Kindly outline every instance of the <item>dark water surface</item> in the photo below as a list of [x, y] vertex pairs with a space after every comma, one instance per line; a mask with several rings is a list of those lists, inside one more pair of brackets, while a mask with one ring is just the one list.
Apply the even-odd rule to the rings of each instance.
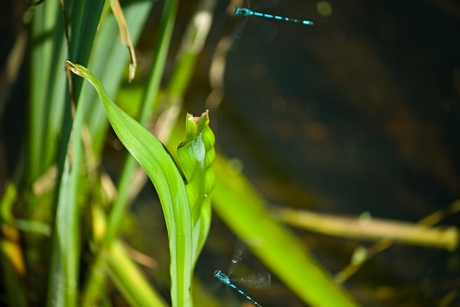
[[[236, 49], [228, 54], [225, 79], [225, 97], [218, 110], [210, 112], [220, 149], [229, 157], [240, 159], [244, 166], [244, 171], [264, 195], [275, 204], [333, 214], [347, 214], [355, 216], [367, 211], [374, 217], [415, 222], [455, 201], [460, 196], [460, 126], [460, 28], [458, 4], [448, 8], [438, 1], [410, 1], [398, 2], [357, 0], [330, 2], [333, 14], [324, 18], [317, 11], [317, 1], [284, 1], [265, 12], [315, 21], [313, 27], [277, 21], [279, 33], [270, 45], [264, 45], [257, 28], [248, 22]], [[459, 258], [455, 253], [418, 247], [396, 246], [377, 256], [360, 272], [344, 285], [364, 306], [434, 306], [459, 284]], [[307, 241], [315, 241], [313, 251], [333, 274], [344, 267], [347, 260], [337, 255], [355, 246], [358, 242], [343, 241], [298, 232]], [[218, 8], [209, 43], [211, 48], [218, 31], [225, 29], [224, 3]], [[190, 89], [188, 107], [197, 112], [201, 108], [199, 91]], [[458, 225], [458, 215], [443, 220], [445, 225]]]

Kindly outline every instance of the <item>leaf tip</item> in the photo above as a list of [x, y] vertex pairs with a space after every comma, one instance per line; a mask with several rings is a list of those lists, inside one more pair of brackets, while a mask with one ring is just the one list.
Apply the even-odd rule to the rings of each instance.
[[78, 68], [77, 67], [77, 66], [68, 60], [66, 60], [65, 64], [65, 68], [68, 70], [72, 71], [75, 74], [80, 76], [82, 73], [82, 71]]

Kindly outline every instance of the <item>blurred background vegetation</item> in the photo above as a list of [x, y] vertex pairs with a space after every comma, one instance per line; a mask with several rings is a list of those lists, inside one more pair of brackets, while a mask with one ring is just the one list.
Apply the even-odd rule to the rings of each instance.
[[[237, 236], [250, 245], [242, 266], [246, 272], [271, 271], [273, 284], [270, 290], [244, 290], [264, 306], [319, 306], [336, 294], [364, 306], [460, 306], [460, 260], [457, 249], [458, 199], [460, 192], [460, 124], [460, 4], [450, 0], [411, 1], [399, 2], [354, 0], [345, 2], [286, 0], [260, 11], [314, 21], [314, 27], [277, 21], [277, 36], [267, 45], [256, 20], [248, 19], [236, 43], [233, 34], [245, 18], [232, 16], [233, 7], [248, 5], [243, 1], [169, 1], [169, 16], [164, 1], [120, 1], [138, 62], [135, 78], [129, 83], [129, 51], [120, 41], [118, 28], [108, 3], [102, 1], [60, 2], [47, 0], [30, 10], [31, 2], [3, 1], [0, 13], [0, 134], [0, 180], [2, 232], [2, 254], [0, 303], [21, 306], [51, 305], [49, 291], [60, 291], [52, 283], [51, 249], [56, 232], [59, 165], [63, 165], [73, 114], [64, 65], [66, 58], [87, 67], [99, 78], [112, 99], [129, 114], [145, 124], [173, 153], [183, 139], [185, 111], [197, 115], [209, 108], [219, 158], [216, 163], [216, 186], [213, 197], [214, 211], [210, 233], [195, 270], [194, 291], [196, 306], [221, 306], [221, 301], [210, 291], [214, 270], [228, 268]], [[89, 272], [101, 242], [99, 229], [110, 216], [117, 193], [125, 196], [120, 222], [114, 229], [117, 247], [127, 253], [165, 303], [171, 305], [168, 239], [162, 210], [154, 188], [134, 165], [126, 194], [121, 193], [118, 185], [126, 175], [126, 151], [109, 126], [93, 88], [74, 77], [74, 91], [86, 109], [83, 169], [73, 197], [77, 228], [72, 230], [77, 268], [75, 301], [78, 306], [85, 294]], [[103, 306], [135, 305], [121, 281], [121, 273], [112, 265], [98, 301]], [[302, 267], [294, 267], [279, 243], [288, 238], [307, 259], [316, 258]], [[309, 265], [319, 267], [312, 276], [294, 276], [282, 273], [307, 270]], [[273, 238], [272, 250], [259, 248], [257, 240]], [[313, 283], [322, 271], [331, 281]], [[421, 225], [435, 226], [429, 236]], [[302, 213], [320, 213], [308, 220]], [[264, 1], [253, 0], [251, 9]], [[114, 262], [127, 266], [119, 257]]]

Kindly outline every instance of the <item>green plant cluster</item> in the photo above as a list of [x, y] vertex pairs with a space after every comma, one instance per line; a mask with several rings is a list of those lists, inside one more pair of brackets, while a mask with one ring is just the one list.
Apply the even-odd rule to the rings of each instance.
[[[3, 276], [7, 303], [12, 306], [46, 305], [51, 306], [78, 306], [111, 305], [106, 280], [110, 279], [127, 302], [133, 306], [166, 306], [168, 301], [179, 307], [192, 306], [192, 284], [193, 270], [207, 237], [211, 221], [211, 206], [230, 228], [274, 274], [305, 302], [313, 306], [356, 306], [351, 298], [335, 284], [311, 256], [297, 237], [270, 215], [261, 196], [241, 173], [233, 169], [225, 158], [214, 151], [214, 136], [209, 126], [210, 115], [206, 111], [199, 117], [186, 115], [185, 138], [177, 150], [179, 166], [165, 147], [146, 127], [152, 118], [181, 107], [180, 102], [192, 76], [204, 41], [209, 30], [191, 21], [183, 40], [183, 49], [177, 57], [169, 83], [162, 93], [160, 85], [163, 78], [179, 1], [169, 0], [164, 2], [152, 55], [152, 63], [143, 81], [142, 89], [133, 105], [138, 111], [131, 117], [111, 100], [119, 94], [120, 86], [127, 77], [126, 69], [130, 56], [127, 47], [120, 42], [120, 22], [124, 22], [134, 44], [138, 41], [152, 6], [160, 3], [149, 1], [125, 1], [120, 12], [115, 0], [47, 1], [26, 12], [30, 19], [30, 96], [28, 104], [28, 127], [23, 164], [8, 183], [1, 198], [2, 227], [1, 250]], [[137, 264], [130, 258], [119, 237], [122, 218], [130, 202], [130, 189], [138, 164], [142, 167], [155, 187], [161, 203], [168, 233], [170, 257], [170, 298], [163, 298], [148, 281]], [[111, 194], [98, 167], [103, 157], [102, 153], [109, 125], [130, 154], [126, 157], [117, 181], [115, 195]], [[203, 1], [198, 4], [196, 15], [205, 11], [211, 14], [215, 1]], [[182, 120], [179, 111], [172, 119], [171, 127]]]

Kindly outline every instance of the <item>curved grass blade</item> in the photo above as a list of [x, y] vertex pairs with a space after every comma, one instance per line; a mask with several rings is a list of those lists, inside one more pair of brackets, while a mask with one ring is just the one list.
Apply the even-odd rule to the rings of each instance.
[[194, 251], [192, 243], [192, 224], [191, 211], [185, 186], [182, 178], [172, 158], [160, 141], [141, 125], [125, 113], [112, 102], [105, 92], [99, 80], [92, 75], [87, 69], [77, 64], [66, 61], [66, 67], [74, 73], [88, 80], [94, 86], [100, 97], [110, 123], [120, 140], [132, 155], [144, 169], [150, 178], [156, 189], [162, 205], [168, 232], [171, 261], [170, 273], [171, 277], [171, 295], [174, 306], [191, 306], [191, 300], [190, 293], [193, 255]]
[[[106, 251], [114, 240], [119, 230], [122, 218], [129, 200], [129, 193], [132, 180], [137, 164], [135, 160], [132, 156], [128, 155], [123, 165], [117, 186], [118, 196], [113, 204], [108, 221], [106, 235], [93, 263], [87, 282], [85, 283], [82, 298], [83, 306], [93, 306], [100, 297], [100, 288], [103, 287], [104, 279], [104, 274], [106, 265], [104, 256]], [[165, 3], [160, 21], [159, 34], [155, 43], [153, 61], [141, 103], [141, 110], [137, 119], [142, 125], [146, 126], [151, 118], [153, 105], [151, 101], [156, 101], [155, 97], [157, 96], [165, 65], [178, 5], [178, 0], [172, 0]], [[136, 21], [134, 24], [141, 26], [139, 22], [143, 15], [143, 12], [148, 12], [150, 8], [144, 7], [148, 2], [140, 2], [132, 12], [129, 8], [126, 12], [127, 20], [131, 19], [130, 26], [133, 25], [133, 17]], [[110, 70], [106, 69], [107, 64], [101, 62], [101, 71], [107, 72], [112, 75], [112, 65]], [[106, 85], [114, 90], [114, 82]], [[118, 57], [115, 61], [119, 61]], [[119, 84], [118, 80], [115, 81]]]

